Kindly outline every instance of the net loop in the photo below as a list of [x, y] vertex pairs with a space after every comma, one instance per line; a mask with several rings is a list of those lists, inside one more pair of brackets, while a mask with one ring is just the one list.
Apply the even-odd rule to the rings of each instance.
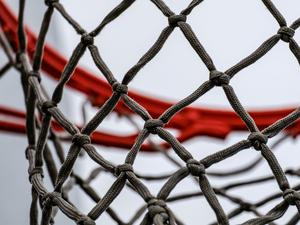
[[201, 163], [195, 159], [192, 158], [187, 161], [186, 165], [192, 175], [195, 176], [199, 177], [200, 176], [203, 174], [205, 174], [205, 166]]
[[121, 94], [126, 94], [128, 93], [128, 89], [127, 85], [123, 84], [120, 83], [116, 81], [116, 82], [113, 83], [112, 88], [114, 92]]
[[268, 137], [260, 132], [252, 132], [248, 137], [248, 139], [251, 143], [253, 147], [257, 150], [261, 150], [262, 146], [262, 144], [266, 144], [268, 140]]
[[92, 45], [94, 43], [94, 39], [93, 36], [89, 35], [91, 34], [85, 33], [83, 34], [82, 34], [81, 38], [81, 42], [83, 45], [88, 46]]
[[214, 85], [219, 86], [228, 85], [230, 81], [231, 77], [226, 74], [217, 70], [212, 70], [209, 75], [209, 79]]
[[54, 3], [58, 3], [60, 1], [58, 0], [45, 0], [45, 4], [50, 7], [51, 5], [52, 7]]
[[85, 134], [78, 133], [74, 135], [72, 139], [72, 143], [73, 143], [79, 146], [83, 146], [87, 144], [90, 144], [91, 142], [90, 136]]
[[56, 107], [57, 107], [57, 103], [51, 100], [50, 100], [43, 102], [41, 106], [41, 110], [44, 114], [48, 114], [49, 113], [49, 109]]
[[173, 27], [178, 27], [178, 23], [181, 22], [186, 22], [187, 17], [185, 16], [187, 15], [180, 14], [178, 15], [172, 15], [168, 17], [168, 21], [170, 26]]
[[30, 77], [36, 77], [39, 83], [41, 82], [41, 77], [39, 72], [35, 71], [30, 71], [28, 75], [28, 79]]
[[300, 199], [300, 193], [299, 193], [296, 191], [292, 189], [288, 188], [289, 189], [284, 190], [283, 195], [284, 200], [290, 205], [295, 205], [297, 200], [298, 202]]
[[77, 225], [96, 225], [95, 221], [93, 221], [90, 217], [86, 216], [83, 216], [77, 221]]
[[280, 34], [281, 41], [282, 40], [286, 42], [290, 42], [290, 41], [293, 37], [295, 33], [295, 30], [289, 27], [285, 26], [281, 27], [278, 31], [278, 34]]
[[115, 171], [115, 175], [118, 176], [123, 172], [125, 173], [128, 172], [133, 172], [133, 168], [131, 164], [125, 163], [117, 166], [116, 165]]
[[44, 176], [43, 169], [40, 167], [36, 167], [32, 169], [29, 173], [29, 181], [31, 182], [32, 181], [32, 177], [36, 174], [40, 174], [43, 179]]
[[153, 218], [158, 214], [161, 214], [163, 218], [168, 218], [168, 214], [167, 212], [166, 205], [165, 201], [164, 201], [160, 199], [152, 198], [147, 202], [148, 212], [150, 217]]

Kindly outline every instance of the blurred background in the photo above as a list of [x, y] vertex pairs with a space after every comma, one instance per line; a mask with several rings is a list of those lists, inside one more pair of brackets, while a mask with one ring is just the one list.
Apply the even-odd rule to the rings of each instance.
[[[264, 41], [277, 32], [279, 26], [261, 1], [243, 0], [228, 0], [224, 1], [208, 0], [196, 7], [187, 20], [220, 71], [224, 71], [252, 52]], [[299, 102], [300, 88], [299, 64], [285, 42], [279, 42], [269, 53], [253, 65], [241, 71], [231, 82], [241, 102], [249, 109], [258, 109], [297, 106]], [[180, 30], [176, 28], [159, 54], [139, 72], [129, 88], [144, 94], [176, 102], [189, 94], [208, 78], [207, 70]], [[151, 1], [136, 1], [126, 12], [105, 28], [95, 41], [104, 60], [117, 78], [121, 80], [124, 75], [153, 44], [168, 21]], [[1, 180], [0, 193], [0, 217], [3, 224], [29, 224], [29, 208], [31, 200], [31, 186], [28, 180], [27, 163], [24, 152], [27, 145], [25, 136], [1, 132], [0, 137], [1, 154], [0, 161], [0, 176]], [[67, 10], [86, 30], [90, 31], [97, 26], [106, 15], [121, 1], [73, 0], [60, 0]], [[200, 220], [202, 225], [215, 221], [215, 216], [205, 199], [199, 197], [168, 204], [185, 224], [194, 224]], [[69, 58], [80, 38], [62, 17], [55, 11], [46, 42]], [[234, 132], [224, 140], [206, 137], [197, 137], [183, 144], [198, 160], [248, 136], [248, 133]], [[11, 69], [10, 72], [1, 78], [0, 87], [0, 104], [23, 110], [25, 110], [23, 94], [18, 73]], [[159, 154], [140, 153], [134, 166], [136, 172], [147, 174], [163, 174], [176, 171], [176, 167]], [[67, 89], [59, 106], [67, 117], [78, 124], [83, 124], [81, 107], [86, 98], [74, 90]], [[299, 140], [290, 138], [277, 148], [275, 154], [283, 168], [299, 168]], [[112, 204], [112, 208], [117, 209], [122, 219], [129, 220], [133, 214], [143, 203], [142, 199], [127, 188], [121, 194]], [[279, 190], [275, 180], [267, 183], [232, 190], [232, 194], [252, 202], [258, 201], [269, 194]], [[43, 1], [27, 0], [25, 20], [32, 30], [37, 33], [46, 8]], [[136, 131], [126, 118], [121, 118], [113, 113], [97, 128], [112, 133], [128, 134]], [[221, 88], [215, 88], [192, 105], [205, 107], [231, 109]], [[272, 174], [266, 162], [262, 162], [256, 169], [243, 175], [224, 179], [209, 177], [212, 185], [218, 187], [228, 183]], [[212, 167], [214, 171], [225, 168], [230, 170], [253, 161], [260, 154], [250, 149]], [[292, 0], [272, 0], [290, 24], [300, 16], [300, 2]], [[85, 214], [96, 204], [76, 187], [70, 193], [70, 197], [74, 203]], [[126, 151], [109, 147], [97, 146], [97, 150], [107, 159], [120, 165], [125, 159]], [[116, 178], [104, 173], [91, 184], [102, 197]], [[85, 177], [97, 166], [86, 154], [76, 165], [75, 171]], [[187, 178], [177, 186], [173, 194], [183, 193], [199, 190], [193, 179]], [[86, 52], [80, 61], [80, 65], [103, 78], [92, 61], [90, 54]], [[172, 10], [178, 13], [189, 4], [189, 1], [164, 0]], [[56, 82], [43, 75], [41, 80], [50, 95]], [[164, 182], [145, 182], [152, 193], [157, 194]], [[220, 197], [221, 204], [228, 213], [237, 206]], [[233, 225], [253, 217], [253, 214], [244, 214], [230, 221]], [[103, 214], [96, 224], [115, 224], [107, 214]], [[295, 207], [290, 207], [287, 213], [277, 224], [282, 224], [296, 212]], [[56, 224], [74, 224], [59, 212]], [[265, 213], [282, 200], [278, 199], [260, 209], [260, 213]], [[5, 1], [16, 13], [18, 9], [18, 0]], [[85, 105], [89, 119], [97, 112], [92, 106]], [[300, 33], [296, 31], [295, 40], [300, 44]], [[0, 49], [0, 63], [6, 60]], [[52, 189], [50, 182], [45, 175], [48, 189]], [[291, 184], [297, 184], [297, 179], [289, 178]], [[65, 143], [65, 151], [67, 152], [69, 144]], [[137, 122], [142, 128], [142, 120]], [[271, 143], [281, 137], [275, 137]], [[155, 141], [161, 141], [153, 136]]]

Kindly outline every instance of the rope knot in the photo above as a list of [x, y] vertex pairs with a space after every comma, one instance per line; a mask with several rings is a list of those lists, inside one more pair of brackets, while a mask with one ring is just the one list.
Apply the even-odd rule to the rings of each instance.
[[249, 203], [245, 202], [241, 202], [240, 205], [241, 209], [245, 211], [252, 211], [253, 207], [253, 205]]
[[41, 83], [41, 77], [39, 72], [35, 71], [30, 71], [28, 75], [28, 79], [30, 77], [36, 77], [39, 83], [40, 81]]
[[115, 171], [115, 175], [118, 176], [123, 172], [125, 173], [128, 172], [133, 172], [133, 168], [131, 164], [125, 163], [117, 166], [116, 165]]
[[45, 0], [45, 4], [50, 7], [51, 6], [55, 3], [59, 2], [57, 1], [59, 0]]
[[278, 31], [278, 34], [282, 35], [280, 36], [281, 40], [286, 41], [284, 42], [289, 42], [294, 35], [295, 34], [295, 30], [289, 27], [285, 26], [281, 27]]
[[252, 132], [248, 137], [248, 139], [251, 143], [253, 147], [257, 150], [261, 150], [261, 146], [262, 144], [266, 144], [268, 140], [268, 137], [260, 132]]
[[284, 189], [283, 196], [284, 200], [289, 204], [291, 205], [295, 205], [296, 200], [300, 200], [300, 194], [294, 190], [289, 188], [285, 190]]
[[219, 86], [228, 85], [231, 78], [226, 74], [222, 72], [216, 70], [212, 70], [210, 73], [209, 78], [209, 80], [213, 82], [214, 85]]
[[85, 33], [81, 36], [81, 42], [86, 46], [92, 45], [94, 43], [94, 39], [93, 36], [89, 35], [91, 34]]
[[128, 89], [127, 85], [119, 83], [120, 82], [117, 82], [113, 83], [112, 87], [113, 91], [118, 93], [121, 94], [126, 94], [128, 93]]
[[72, 139], [72, 143], [76, 144], [80, 146], [84, 146], [84, 145], [92, 143], [91, 142], [91, 140], [89, 136], [85, 134], [78, 133], [74, 135]]
[[170, 26], [173, 27], [177, 27], [179, 22], [186, 22], [186, 18], [187, 19], [185, 15], [180, 14], [178, 15], [172, 15], [168, 17], [168, 21]]
[[157, 133], [157, 128], [159, 127], [163, 127], [164, 123], [162, 120], [158, 119], [150, 119], [146, 121], [144, 125], [144, 128], [148, 130], [150, 133], [155, 134]]
[[192, 159], [192, 158], [187, 161], [186, 165], [192, 175], [195, 176], [199, 177], [200, 175], [205, 174], [205, 166], [195, 159]]
[[60, 197], [62, 195], [58, 192], [50, 192], [46, 193], [43, 197], [42, 195], [41, 201], [42, 199], [42, 203], [44, 206], [47, 202], [49, 203], [53, 203], [53, 200], [56, 198]]
[[86, 216], [83, 216], [77, 221], [77, 225], [96, 225], [95, 221], [93, 221], [90, 217]]
[[49, 109], [52, 108], [57, 107], [57, 103], [51, 100], [50, 100], [43, 102], [41, 106], [41, 109], [44, 114], [48, 114], [49, 113]]
[[166, 205], [165, 201], [159, 199], [153, 198], [149, 200], [147, 204], [149, 216], [153, 218], [154, 218], [155, 215], [159, 214], [163, 214], [163, 215], [168, 217], [168, 214], [166, 209]]
[[43, 176], [44, 178], [43, 169], [40, 167], [36, 167], [34, 168], [30, 171], [29, 172], [29, 181], [31, 182], [33, 175], [38, 174], [40, 174], [42, 178]]

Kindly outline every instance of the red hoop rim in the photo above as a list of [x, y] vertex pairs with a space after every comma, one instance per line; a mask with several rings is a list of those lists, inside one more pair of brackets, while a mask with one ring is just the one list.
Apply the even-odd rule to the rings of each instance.
[[[248, 130], [243, 122], [233, 111], [220, 109], [214, 109], [190, 106], [175, 115], [166, 127], [172, 128], [179, 131], [177, 138], [180, 142], [183, 142], [197, 136], [206, 136], [224, 139], [227, 135], [233, 131], [237, 131]], [[110, 85], [105, 81], [97, 76], [79, 66], [77, 66], [73, 76], [67, 84], [67, 86], [76, 90], [87, 96], [92, 105], [97, 106], [102, 105], [111, 95], [112, 91]], [[45, 45], [42, 67], [45, 74], [54, 79], [58, 80], [67, 62], [65, 58], [48, 44]], [[0, 1], [0, 25], [4, 33], [15, 51], [17, 48], [17, 29], [18, 23], [17, 18], [9, 7], [1, 0]], [[92, 141], [98, 144], [126, 149], [130, 149], [133, 144], [137, 134], [127, 135], [128, 136], [115, 135], [104, 132], [97, 131], [92, 134]], [[259, 129], [263, 129], [283, 117], [292, 112], [295, 108], [280, 108], [271, 110], [248, 111], [256, 123]], [[147, 109], [150, 114], [155, 118], [161, 114], [172, 105], [172, 103], [145, 96], [133, 91], [129, 91], [129, 95]], [[25, 113], [8, 107], [0, 106], [0, 115], [24, 119], [24, 122], [10, 122], [0, 119], [0, 130], [21, 133], [25, 133]], [[26, 31], [28, 42], [28, 56], [32, 59], [37, 38], [35, 34], [26, 26]], [[300, 132], [300, 121], [296, 121], [293, 125], [285, 129], [294, 136]], [[124, 104], [118, 104], [114, 111], [121, 115], [127, 113], [132, 113]], [[155, 151], [150, 145], [144, 144], [141, 150], [146, 151]], [[54, 123], [53, 126], [57, 131], [61, 130], [58, 125]], [[168, 145], [161, 145], [167, 150]]]

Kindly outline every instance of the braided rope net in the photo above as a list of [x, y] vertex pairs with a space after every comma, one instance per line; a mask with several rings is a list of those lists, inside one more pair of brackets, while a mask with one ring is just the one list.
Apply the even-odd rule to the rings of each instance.
[[[0, 42], [9, 62], [0, 70], [1, 77], [12, 67], [19, 71], [25, 96], [26, 114], [2, 108], [0, 112], [12, 114], [17, 117], [26, 117], [26, 132], [28, 143], [26, 154], [29, 164], [29, 179], [32, 186], [32, 201], [30, 211], [30, 225], [38, 224], [38, 212], [41, 211], [41, 224], [54, 223], [57, 209], [76, 223], [82, 225], [92, 225], [105, 212], [118, 224], [134, 224], [139, 220], [142, 225], [151, 224], [185, 224], [180, 219], [180, 213], [173, 212], [168, 203], [198, 196], [204, 197], [216, 215], [216, 224], [230, 224], [230, 219], [244, 212], [251, 212], [255, 216], [242, 224], [273, 224], [285, 214], [289, 207], [296, 207], [298, 212], [288, 220], [287, 225], [297, 224], [300, 219], [300, 185], [290, 186], [287, 176], [300, 175], [299, 170], [283, 170], [271, 149], [290, 136], [296, 136], [299, 131], [298, 119], [300, 115], [300, 109], [288, 109], [277, 112], [276, 116], [264, 115], [272, 119], [259, 122], [255, 119], [265, 114], [247, 113], [229, 82], [238, 72], [251, 65], [261, 58], [280, 41], [287, 42], [292, 53], [300, 64], [300, 47], [293, 38], [295, 32], [300, 26], [300, 18], [288, 26], [284, 17], [270, 0], [261, 0], [280, 26], [278, 32], [263, 43], [255, 51], [225, 72], [218, 71], [211, 58], [194, 33], [191, 27], [186, 21], [188, 16], [202, 1], [194, 0], [177, 15], [161, 0], [150, 0], [168, 19], [168, 25], [162, 32], [154, 44], [125, 75], [122, 81], [118, 81], [103, 60], [93, 39], [100, 34], [103, 28], [129, 8], [136, 1], [132, 0], [124, 0], [111, 11], [93, 31], [88, 32], [71, 17], [58, 0], [45, 0], [47, 8], [36, 40], [24, 26], [25, 0], [20, 0], [17, 24], [17, 30], [11, 30], [12, 19], [9, 24], [5, 19], [5, 4], [1, 0], [1, 28]], [[128, 94], [128, 85], [135, 77], [141, 68], [153, 59], [161, 49], [170, 35], [176, 29], [181, 30], [187, 40], [208, 69], [210, 77], [187, 97], [172, 105], [164, 104], [164, 110], [153, 111], [144, 98]], [[187, 139], [188, 135], [176, 138], [167, 128], [178, 127], [186, 118], [180, 116], [192, 103], [211, 90], [218, 87], [222, 88], [234, 112], [232, 120], [225, 120], [218, 130], [205, 128], [205, 135], [224, 137], [230, 130], [229, 121], [237, 126], [233, 130], [247, 129], [249, 133], [248, 138], [200, 159], [194, 158], [188, 149], [183, 146], [181, 142]], [[80, 128], [70, 121], [62, 112], [58, 106], [63, 96], [65, 85], [72, 85], [85, 92], [84, 87], [80, 87], [75, 79], [79, 72], [76, 66], [85, 52], [90, 52], [94, 62], [105, 78], [107, 87], [111, 88], [109, 96], [100, 98], [90, 90], [89, 95], [93, 104], [100, 106], [93, 118]], [[58, 12], [75, 30], [82, 37], [62, 71], [52, 72], [45, 58], [49, 51], [44, 43], [54, 10]], [[132, 115], [137, 115], [144, 120], [144, 127], [129, 142], [116, 144], [117, 140], [112, 139], [109, 143], [95, 137], [96, 129], [114, 110], [131, 120]], [[166, 158], [178, 166], [177, 170], [171, 174], [156, 176], [146, 176], [134, 172], [134, 163], [140, 150], [161, 152]], [[234, 188], [265, 182], [275, 179], [278, 185], [278, 192], [271, 195], [256, 203], [251, 203], [233, 195], [229, 191]], [[133, 215], [130, 221], [123, 221], [110, 205], [121, 194], [124, 186], [135, 192], [144, 200], [144, 205]], [[241, 182], [234, 182], [220, 188], [213, 187], [210, 183], [208, 176], [227, 176], [240, 174], [255, 167], [263, 160], [267, 162], [273, 175]], [[207, 168], [247, 149], [253, 149], [261, 153], [261, 157], [250, 164], [231, 172], [209, 172]], [[93, 141], [104, 144], [128, 148], [128, 152], [124, 164], [116, 165], [100, 155], [94, 146]], [[68, 197], [68, 193], [75, 185], [79, 186], [96, 204], [86, 215], [77, 208]], [[83, 151], [100, 166], [93, 171], [86, 180], [72, 169]], [[102, 170], [114, 175], [115, 180], [104, 196], [100, 197], [90, 183]], [[189, 176], [193, 176], [201, 191], [169, 197], [175, 187]], [[40, 74], [42, 70], [47, 71], [54, 76], [59, 75], [59, 80], [50, 98], [45, 90]], [[143, 180], [163, 180], [164, 184], [157, 195], [153, 195]], [[62, 130], [68, 133], [71, 141], [67, 155], [64, 155], [62, 139], [58, 134]], [[225, 211], [219, 201], [219, 197], [226, 198], [238, 206], [230, 212]], [[259, 208], [278, 198], [283, 199], [265, 214], [259, 213]], [[156, 135], [166, 142], [161, 145], [144, 143], [150, 134]], [[54, 187], [51, 191], [44, 186], [43, 172], [46, 168]], [[21, 132], [25, 129], [15, 124], [6, 125], [1, 123], [2, 129]], [[48, 146], [51, 141], [61, 164], [59, 169]], [[170, 147], [183, 162], [178, 162], [165, 151]], [[279, 135], [283, 136], [272, 146], [267, 145], [269, 140]], [[191, 136], [200, 135], [197, 129]], [[91, 80], [87, 85], [94, 87]], [[176, 117], [178, 122], [174, 122]]]

